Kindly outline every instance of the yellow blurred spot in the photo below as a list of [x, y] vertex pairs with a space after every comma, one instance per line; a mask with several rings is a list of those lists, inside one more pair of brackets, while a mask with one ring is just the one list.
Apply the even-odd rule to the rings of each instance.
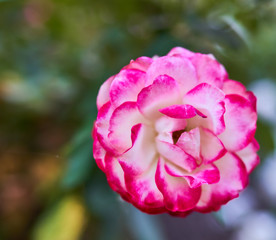
[[75, 240], [80, 239], [84, 226], [86, 222], [86, 218], [85, 209], [80, 199], [74, 196], [68, 196], [63, 199], [49, 212], [45, 215], [37, 225], [35, 229], [34, 228], [33, 240]]

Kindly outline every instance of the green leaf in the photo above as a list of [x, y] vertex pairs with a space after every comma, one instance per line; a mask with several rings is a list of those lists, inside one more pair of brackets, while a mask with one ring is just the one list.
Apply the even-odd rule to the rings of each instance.
[[93, 159], [92, 148], [92, 140], [91, 136], [92, 124], [89, 120], [81, 129], [79, 129], [67, 147], [70, 148], [68, 156], [68, 161], [63, 178], [61, 184], [62, 188], [69, 190], [77, 187], [84, 183], [86, 179], [88, 179], [90, 173], [91, 173], [92, 169], [95, 164]]
[[230, 15], [225, 15], [221, 17], [222, 21], [226, 24], [231, 28], [233, 32], [235, 32], [238, 37], [245, 43], [247, 47], [250, 47], [251, 45], [250, 37], [248, 32], [246, 28], [237, 20], [232, 16]]
[[92, 152], [92, 141], [88, 141], [81, 146], [69, 157], [68, 162], [67, 168], [65, 171], [65, 173], [61, 183], [62, 188], [67, 189], [67, 190], [75, 188], [84, 183], [84, 182], [88, 177], [94, 165], [93, 157]]

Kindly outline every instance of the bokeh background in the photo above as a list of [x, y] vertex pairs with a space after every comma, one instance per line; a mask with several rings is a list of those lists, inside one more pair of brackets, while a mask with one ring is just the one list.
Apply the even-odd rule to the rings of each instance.
[[[275, 151], [276, 131], [276, 0], [192, 0], [81, 0], [0, 0], [0, 240], [172, 240], [176, 239], [199, 240], [276, 240], [276, 155]], [[251, 176], [249, 186], [241, 195], [214, 214], [192, 214], [185, 218], [175, 218], [165, 214], [153, 216], [142, 213], [123, 201], [110, 190], [104, 175], [96, 166], [92, 156], [91, 129], [97, 113], [95, 101], [99, 86], [110, 76], [116, 73], [132, 59], [142, 56], [165, 55], [173, 46], [181, 46], [197, 52], [212, 53], [226, 68], [231, 78], [242, 82], [257, 95], [259, 116], [257, 138], [261, 147], [260, 151], [261, 163]]]

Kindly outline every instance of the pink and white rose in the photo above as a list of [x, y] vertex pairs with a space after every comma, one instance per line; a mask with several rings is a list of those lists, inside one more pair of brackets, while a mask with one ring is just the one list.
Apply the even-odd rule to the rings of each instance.
[[256, 110], [256, 99], [253, 93], [249, 91], [240, 83], [229, 78], [225, 69], [213, 56], [199, 53], [195, 53], [180, 47], [175, 47], [166, 56], [153, 58], [143, 57], [133, 60], [117, 74], [109, 78], [101, 87], [97, 98], [98, 116], [94, 125], [93, 134], [94, 141], [93, 148], [94, 157], [98, 166], [106, 174], [107, 180], [112, 189], [120, 194], [122, 198], [131, 203], [142, 211], [153, 214], [167, 212], [173, 215], [184, 216], [193, 211], [206, 212], [217, 210], [231, 199], [238, 197], [240, 191], [244, 189], [248, 183], [248, 175], [260, 161], [256, 153], [259, 148], [258, 143], [254, 138], [257, 117]]

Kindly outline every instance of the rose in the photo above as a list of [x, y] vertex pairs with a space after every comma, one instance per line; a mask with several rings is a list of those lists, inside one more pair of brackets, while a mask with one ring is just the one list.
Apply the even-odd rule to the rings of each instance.
[[259, 162], [259, 158], [256, 153], [259, 147], [257, 142], [254, 138], [257, 117], [256, 110], [256, 99], [252, 92], [247, 91], [241, 83], [229, 79], [224, 67], [216, 61], [213, 56], [192, 52], [180, 47], [176, 47], [169, 52], [167, 56], [150, 58], [146, 57], [140, 57], [123, 68], [118, 74], [111, 77], [101, 86], [97, 99], [98, 116], [94, 125], [93, 136], [94, 140], [93, 149], [94, 157], [97, 164], [106, 175], [109, 184], [113, 190], [119, 193], [121, 197], [143, 211], [149, 213], [158, 213], [167, 212], [173, 215], [184, 216], [193, 211], [206, 212], [217, 210], [231, 199], [238, 197], [240, 191], [246, 187], [249, 174]]

